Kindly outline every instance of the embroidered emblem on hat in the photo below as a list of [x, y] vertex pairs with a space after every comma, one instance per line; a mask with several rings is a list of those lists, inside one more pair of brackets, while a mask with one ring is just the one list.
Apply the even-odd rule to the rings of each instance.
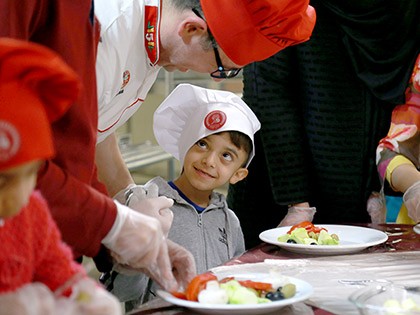
[[129, 70], [125, 70], [123, 74], [123, 82], [117, 95], [122, 94], [124, 91], [125, 86], [129, 83], [130, 78], [130, 74]]
[[0, 121], [0, 161], [5, 162], [12, 158], [17, 152], [20, 145], [20, 137], [18, 132], [16, 128], [11, 124], [5, 121]]
[[227, 118], [225, 113], [219, 110], [215, 110], [207, 114], [204, 120], [204, 124], [207, 129], [212, 130], [216, 130], [221, 128], [225, 123]]

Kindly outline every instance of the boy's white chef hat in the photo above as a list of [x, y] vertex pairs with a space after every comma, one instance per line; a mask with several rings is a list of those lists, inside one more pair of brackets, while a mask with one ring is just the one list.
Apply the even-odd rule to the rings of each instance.
[[171, 154], [182, 163], [186, 153], [192, 145], [200, 139], [215, 133], [226, 131], [238, 131], [248, 135], [252, 142], [253, 148], [246, 165], [247, 167], [255, 154], [254, 139], [254, 134], [260, 129], [261, 125], [258, 119], [253, 112], [242, 99], [232, 92], [208, 89], [188, 84], [179, 84], [161, 104], [154, 113], [154, 119], [153, 128], [156, 139], [160, 146], [166, 151]]

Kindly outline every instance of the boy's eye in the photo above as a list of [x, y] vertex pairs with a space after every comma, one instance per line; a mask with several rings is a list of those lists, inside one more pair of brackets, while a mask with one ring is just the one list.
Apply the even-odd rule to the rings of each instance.
[[202, 141], [198, 141], [197, 144], [199, 147], [204, 148], [207, 146], [206, 142]]
[[224, 153], [223, 156], [224, 159], [228, 161], [232, 161], [233, 159], [231, 154], [229, 153]]

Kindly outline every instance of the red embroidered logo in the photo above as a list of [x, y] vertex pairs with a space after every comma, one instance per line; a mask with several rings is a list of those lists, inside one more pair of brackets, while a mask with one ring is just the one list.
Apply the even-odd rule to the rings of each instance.
[[18, 132], [15, 127], [11, 124], [5, 121], [0, 121], [0, 161], [4, 162], [10, 160], [17, 152], [20, 146], [20, 137]]
[[212, 130], [216, 130], [221, 128], [225, 123], [227, 118], [225, 113], [219, 110], [215, 110], [207, 114], [204, 120], [204, 124], [207, 129]]

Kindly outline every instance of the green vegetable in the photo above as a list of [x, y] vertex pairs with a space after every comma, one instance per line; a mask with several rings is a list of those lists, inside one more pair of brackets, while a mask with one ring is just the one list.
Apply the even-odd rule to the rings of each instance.
[[289, 234], [282, 235], [277, 238], [278, 242], [286, 242], [292, 239], [295, 243], [299, 244], [312, 245], [310, 244], [325, 245], [338, 245], [339, 241], [338, 236], [334, 234], [330, 235], [327, 231], [321, 229], [320, 233], [316, 234], [312, 232], [308, 233], [305, 228], [296, 228]]
[[383, 306], [386, 308], [386, 314], [389, 315], [400, 315], [402, 311], [405, 314], [409, 314], [406, 312], [411, 311], [420, 311], [420, 308], [412, 298], [406, 298], [408, 299], [404, 299], [401, 303], [398, 300], [394, 299], [389, 299], [385, 302]]
[[286, 283], [280, 290], [284, 297], [284, 298], [288, 298], [293, 297], [296, 293], [296, 288], [295, 284], [290, 283]]
[[318, 237], [318, 244], [321, 245], [338, 245], [339, 243], [340, 242], [336, 239], [332, 238], [333, 237], [324, 230], [321, 230]]

